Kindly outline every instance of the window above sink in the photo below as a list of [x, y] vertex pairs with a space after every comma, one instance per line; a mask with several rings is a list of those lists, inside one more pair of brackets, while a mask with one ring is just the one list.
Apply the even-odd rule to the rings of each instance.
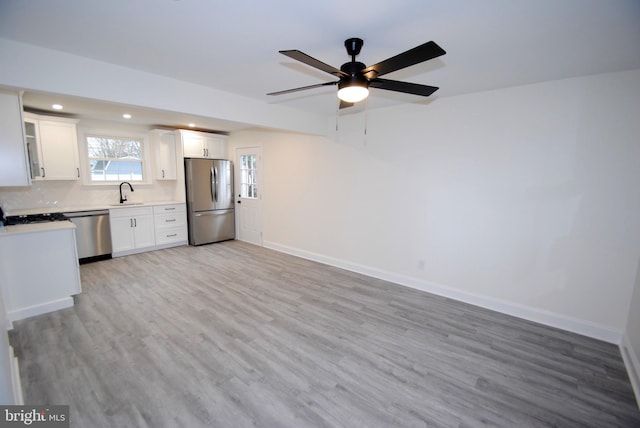
[[122, 133], [102, 130], [86, 129], [83, 134], [83, 140], [80, 146], [83, 175], [83, 185], [112, 185], [124, 181], [141, 184], [151, 184], [151, 166], [149, 160], [149, 144], [146, 134], [130, 133]]

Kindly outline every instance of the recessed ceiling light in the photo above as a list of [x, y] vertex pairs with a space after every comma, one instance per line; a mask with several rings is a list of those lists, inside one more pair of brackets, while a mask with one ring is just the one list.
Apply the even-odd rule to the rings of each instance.
[[188, 126], [191, 127], [195, 127], [195, 123], [189, 123]]
[[123, 118], [127, 119], [131, 119], [132, 115], [131, 117], [131, 114], [125, 113], [127, 114], [123, 114]]
[[59, 104], [53, 104], [51, 107], [56, 110], [62, 110], [63, 108], [63, 106]]

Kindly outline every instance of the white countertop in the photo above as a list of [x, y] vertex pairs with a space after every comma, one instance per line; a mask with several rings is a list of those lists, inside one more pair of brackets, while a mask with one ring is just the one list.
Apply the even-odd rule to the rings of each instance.
[[14, 236], [18, 234], [42, 232], [48, 231], [70, 229], [74, 229], [76, 228], [75, 224], [69, 221], [52, 221], [50, 222], [36, 223], [15, 225], [0, 227], [0, 238], [8, 236]]
[[88, 211], [123, 208], [138, 207], [163, 205], [184, 204], [184, 201], [147, 201], [149, 202], [130, 204], [126, 203], [121, 205], [116, 203], [105, 205], [86, 205], [64, 206], [43, 207], [37, 208], [22, 209], [10, 210], [11, 211], [5, 214], [9, 216], [20, 215], [39, 214], [58, 213]]

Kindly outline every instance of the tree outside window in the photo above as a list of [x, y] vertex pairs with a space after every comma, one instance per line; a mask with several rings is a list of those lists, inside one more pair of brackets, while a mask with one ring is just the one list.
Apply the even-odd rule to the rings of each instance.
[[122, 181], [144, 181], [143, 152], [143, 139], [120, 137], [94, 136], [87, 136], [86, 140], [87, 144], [91, 182]]

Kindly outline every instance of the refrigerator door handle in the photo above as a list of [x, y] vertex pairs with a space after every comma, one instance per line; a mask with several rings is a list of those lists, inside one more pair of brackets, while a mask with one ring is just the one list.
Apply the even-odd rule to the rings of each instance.
[[218, 202], [218, 191], [217, 168], [215, 167], [213, 168], [214, 174], [214, 201], [217, 202]]
[[194, 217], [199, 217], [216, 216], [220, 216], [227, 215], [233, 212], [233, 209], [226, 209], [224, 210], [216, 210], [205, 212], [193, 213]]
[[210, 180], [211, 188], [210, 190], [212, 202], [216, 201], [215, 200], [214, 190], [215, 188], [215, 176], [214, 169], [213, 165], [210, 169]]

